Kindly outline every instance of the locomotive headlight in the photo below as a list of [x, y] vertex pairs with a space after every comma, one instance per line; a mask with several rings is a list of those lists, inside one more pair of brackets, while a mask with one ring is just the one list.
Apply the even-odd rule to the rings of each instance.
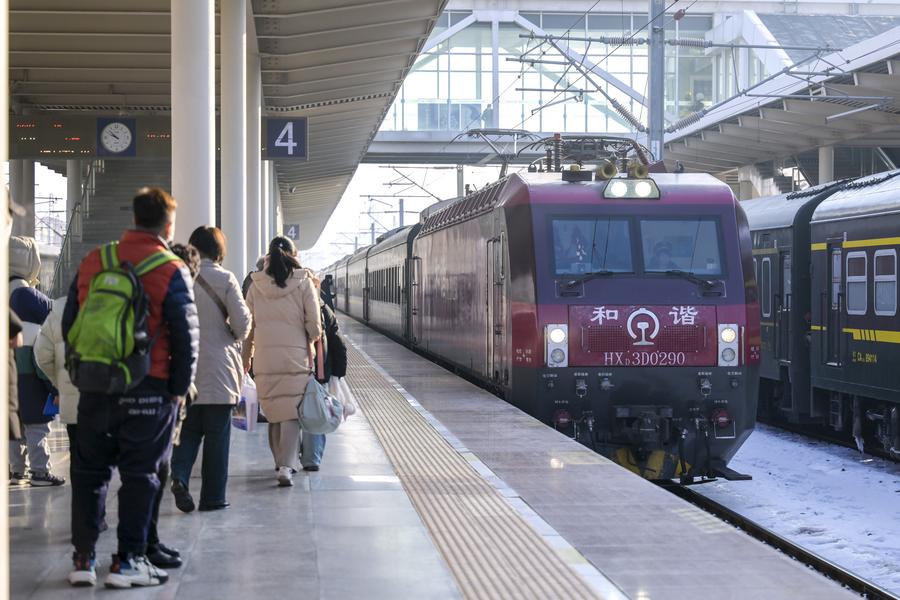
[[719, 338], [718, 345], [719, 356], [718, 361], [718, 366], [723, 367], [729, 367], [738, 366], [738, 352], [740, 345], [740, 341], [738, 333], [738, 324], [718, 324], [718, 334]]
[[550, 340], [555, 344], [562, 344], [567, 339], [567, 334], [565, 330], [561, 328], [557, 327], [550, 330], [549, 335]]
[[647, 181], [638, 181], [634, 186], [634, 191], [637, 196], [644, 198], [649, 197], [653, 190], [651, 183]]
[[621, 198], [625, 196], [628, 192], [628, 185], [624, 181], [620, 180], [615, 180], [608, 185], [607, 191], [607, 195], [613, 197], [617, 198]]
[[568, 367], [568, 324], [549, 324], [545, 326], [545, 361], [548, 367]]

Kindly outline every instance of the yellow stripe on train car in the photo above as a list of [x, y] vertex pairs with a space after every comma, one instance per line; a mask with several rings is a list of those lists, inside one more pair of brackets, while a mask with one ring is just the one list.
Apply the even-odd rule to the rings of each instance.
[[[885, 238], [877, 238], [854, 240], [846, 240], [838, 244], [834, 244], [834, 248], [861, 248], [896, 245], [900, 245], [900, 237], [887, 237]], [[822, 251], [827, 250], [828, 243], [811, 243], [811, 251]]]

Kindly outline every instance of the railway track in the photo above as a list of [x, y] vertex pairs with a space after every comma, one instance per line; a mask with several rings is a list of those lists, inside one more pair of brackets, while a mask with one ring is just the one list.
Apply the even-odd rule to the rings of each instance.
[[775, 533], [729, 508], [689, 488], [673, 482], [664, 481], [656, 483], [662, 488], [689, 502], [740, 529], [752, 537], [777, 549], [796, 560], [803, 563], [827, 577], [871, 600], [900, 600], [898, 596], [873, 583], [854, 574], [840, 566], [797, 544], [782, 536]]

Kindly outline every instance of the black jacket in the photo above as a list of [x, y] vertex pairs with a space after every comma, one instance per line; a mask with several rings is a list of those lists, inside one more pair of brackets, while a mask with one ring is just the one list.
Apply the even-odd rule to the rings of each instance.
[[321, 304], [321, 310], [323, 329], [325, 336], [324, 344], [325, 352], [324, 368], [325, 372], [324, 382], [328, 381], [332, 376], [339, 377], [345, 377], [347, 368], [347, 351], [345, 343], [339, 331], [338, 323], [333, 311], [326, 304]]

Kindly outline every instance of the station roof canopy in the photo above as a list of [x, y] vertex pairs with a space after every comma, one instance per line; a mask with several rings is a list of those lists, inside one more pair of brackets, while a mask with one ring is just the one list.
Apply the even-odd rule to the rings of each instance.
[[[671, 165], [678, 160], [689, 170], [724, 172], [741, 166], [791, 156], [823, 146], [843, 145], [873, 147], [900, 146], [900, 26], [887, 19], [862, 23], [865, 28], [849, 38], [845, 28], [843, 38], [832, 40], [849, 42], [838, 51], [825, 53], [796, 67], [786, 67], [741, 95], [713, 106], [697, 121], [666, 136], [665, 161]], [[803, 42], [808, 31], [798, 28], [777, 30], [783, 37], [794, 31], [783, 43]], [[827, 33], [840, 27], [826, 18], [813, 23]], [[867, 37], [879, 29], [881, 33]]]
[[[447, 0], [247, 0], [256, 36], [248, 35], [248, 53], [260, 53], [265, 114], [309, 116], [309, 160], [305, 162], [276, 161], [286, 221], [301, 223], [301, 248], [313, 245], [341, 196]], [[39, 111], [159, 113], [170, 110], [170, 2], [176, 0], [10, 0], [10, 75], [12, 106]]]

